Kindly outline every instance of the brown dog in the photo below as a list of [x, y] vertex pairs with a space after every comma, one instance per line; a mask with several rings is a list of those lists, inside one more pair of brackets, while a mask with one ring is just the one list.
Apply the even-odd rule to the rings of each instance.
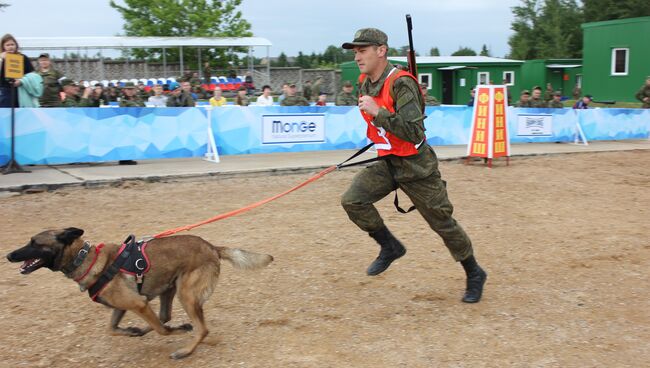
[[[114, 309], [110, 325], [110, 332], [116, 335], [141, 336], [152, 330], [164, 335], [174, 334], [192, 330], [192, 324], [173, 327], [165, 325], [171, 318], [172, 301], [177, 291], [182, 305], [197, 330], [196, 337], [186, 346], [171, 354], [172, 358], [177, 359], [189, 356], [208, 333], [204, 320], [203, 305], [211, 295], [218, 279], [221, 259], [229, 260], [234, 267], [242, 269], [258, 269], [266, 266], [273, 260], [272, 256], [223, 247], [216, 247], [199, 237], [190, 235], [181, 235], [150, 240], [145, 248], [150, 267], [142, 280], [140, 292], [135, 276], [120, 271], [97, 295], [97, 301]], [[81, 237], [84, 231], [76, 228], [44, 231], [32, 237], [29, 244], [8, 254], [7, 259], [12, 262], [24, 262], [20, 270], [24, 274], [28, 274], [42, 267], [61, 272], [78, 282], [82, 291], [90, 288], [113, 263], [120, 249], [119, 244], [107, 244], [102, 247], [85, 245]], [[126, 311], [132, 311], [144, 319], [150, 326], [145, 328], [119, 328], [119, 324]], [[160, 295], [160, 313], [157, 317], [147, 302]]]

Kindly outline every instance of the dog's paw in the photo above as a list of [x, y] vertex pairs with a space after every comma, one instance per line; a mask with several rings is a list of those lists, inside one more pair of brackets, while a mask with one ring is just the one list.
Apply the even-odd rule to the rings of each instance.
[[170, 355], [170, 358], [178, 360], [184, 358], [188, 356], [192, 353], [192, 350], [185, 348], [181, 349], [180, 349]]
[[175, 327], [173, 328], [181, 331], [188, 332], [193, 330], [193, 326], [191, 324], [187, 323], [185, 324], [183, 324]]
[[137, 327], [128, 327], [123, 329], [123, 330], [127, 336], [134, 337], [139, 337], [144, 335], [151, 331], [151, 329], [149, 328], [142, 329]]

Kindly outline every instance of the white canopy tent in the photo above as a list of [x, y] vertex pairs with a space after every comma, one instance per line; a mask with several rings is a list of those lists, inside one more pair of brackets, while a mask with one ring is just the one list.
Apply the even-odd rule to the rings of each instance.
[[[266, 47], [267, 60], [269, 60], [269, 54], [272, 44], [269, 40], [259, 37], [242, 37], [238, 38], [220, 37], [20, 37], [19, 42], [21, 50], [65, 50], [83, 50], [96, 49], [100, 50], [113, 49], [122, 49], [145, 48], [149, 49], [162, 48], [164, 70], [166, 70], [166, 62], [165, 49], [170, 48], [180, 48], [180, 68], [182, 73], [184, 68], [183, 63], [183, 47], [191, 47], [198, 48], [198, 55], [199, 65], [201, 65], [201, 48], [225, 48], [248, 47], [248, 58], [249, 70], [252, 69], [252, 47]], [[270, 75], [270, 64], [267, 64], [267, 75]]]

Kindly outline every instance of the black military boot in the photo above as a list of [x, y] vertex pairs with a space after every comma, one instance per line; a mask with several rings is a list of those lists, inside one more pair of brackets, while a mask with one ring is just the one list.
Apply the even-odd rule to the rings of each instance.
[[367, 269], [367, 275], [372, 276], [380, 274], [388, 268], [393, 261], [403, 256], [406, 252], [405, 248], [398, 239], [394, 237], [392, 233], [384, 226], [379, 230], [368, 234], [380, 245], [381, 249], [379, 255]]
[[466, 289], [462, 301], [466, 303], [475, 303], [479, 302], [482, 296], [483, 287], [486, 282], [487, 274], [478, 264], [473, 256], [471, 256], [461, 262], [467, 276], [467, 280]]

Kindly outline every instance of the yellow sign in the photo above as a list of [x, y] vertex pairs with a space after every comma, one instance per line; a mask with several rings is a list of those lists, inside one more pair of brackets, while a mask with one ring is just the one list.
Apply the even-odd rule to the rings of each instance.
[[24, 71], [23, 56], [22, 54], [18, 54], [6, 53], [4, 61], [5, 74], [5, 78], [10, 79], [21, 79], [24, 75]]

